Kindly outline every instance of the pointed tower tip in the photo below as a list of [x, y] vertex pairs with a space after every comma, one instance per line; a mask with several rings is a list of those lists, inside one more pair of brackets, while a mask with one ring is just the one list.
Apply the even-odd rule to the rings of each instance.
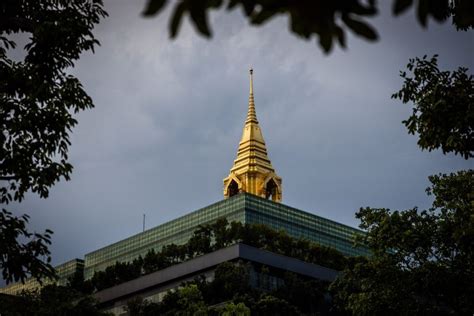
[[249, 70], [250, 78], [250, 94], [253, 94], [253, 70], [252, 66]]
[[246, 123], [250, 123], [252, 122], [258, 124], [257, 118], [256, 115], [254, 100], [253, 91], [253, 70], [251, 67], [249, 71], [250, 75], [250, 84], [249, 97], [248, 112], [247, 116]]
[[280, 202], [282, 198], [281, 178], [276, 174], [274, 169], [267, 154], [266, 145], [256, 115], [253, 91], [253, 69], [249, 68], [250, 90], [248, 106], [248, 111], [242, 135], [234, 164], [230, 171], [229, 176], [224, 179], [224, 197], [227, 198], [241, 192], [245, 192], [278, 202]]

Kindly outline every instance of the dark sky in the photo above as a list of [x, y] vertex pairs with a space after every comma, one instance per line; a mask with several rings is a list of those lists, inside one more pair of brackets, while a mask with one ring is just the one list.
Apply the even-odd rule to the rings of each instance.
[[52, 250], [54, 264], [58, 264], [139, 232], [142, 228], [142, 214], [146, 213], [146, 227], [152, 227], [222, 199], [222, 179], [226, 177], [235, 157], [247, 109], [249, 67], [253, 66], [256, 109], [272, 164], [283, 179], [283, 203], [352, 226], [359, 225], [353, 214], [362, 206], [404, 209], [415, 207], [428, 208], [431, 202], [424, 191], [428, 184], [428, 175], [473, 167], [472, 162], [439, 152], [422, 152], [416, 145], [417, 138], [408, 134], [401, 122], [411, 114], [411, 107], [389, 97], [401, 87], [402, 81], [398, 75], [411, 57], [439, 54], [440, 68], [450, 70], [462, 65], [474, 69], [474, 33], [456, 32], [449, 23], [440, 25], [430, 21], [428, 30], [421, 28], [410, 13], [396, 19], [390, 16], [388, 6], [373, 23], [379, 31], [381, 40], [374, 44], [350, 35], [347, 50], [337, 49], [325, 56], [314, 40], [306, 42], [289, 34], [286, 17], [277, 18], [260, 28], [250, 27], [238, 11], [211, 14], [214, 36], [211, 41], [200, 37], [188, 22], [184, 24], [177, 40], [170, 42], [167, 28], [169, 12], [154, 19], [142, 19], [143, 1], [105, 1], [109, 17], [94, 30], [102, 45], [94, 53], [85, 53], [73, 71], [95, 102], [96, 107], [78, 115], [79, 125], [73, 130], [70, 157], [74, 170], [71, 182], [62, 181], [53, 188], [46, 201], [29, 194], [25, 202], [17, 206], [15, 214], [27, 213], [31, 215], [31, 228], [40, 231], [48, 228], [54, 231]]

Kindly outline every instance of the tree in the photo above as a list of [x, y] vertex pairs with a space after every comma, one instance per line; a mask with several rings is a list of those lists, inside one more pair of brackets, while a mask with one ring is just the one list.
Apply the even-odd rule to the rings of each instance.
[[293, 316], [304, 315], [296, 307], [290, 304], [287, 300], [280, 298], [275, 297], [271, 295], [263, 295], [256, 303], [254, 310], [256, 315], [269, 315], [282, 316], [286, 316], [295, 315]]
[[[271, 0], [208, 0], [204, 1], [182, 0], [174, 2], [174, 7], [169, 26], [169, 31], [172, 38], [177, 36], [184, 16], [188, 13], [197, 31], [207, 37], [211, 37], [211, 29], [209, 25], [207, 16], [208, 12], [225, 7], [229, 10], [241, 7], [247, 20], [254, 25], [261, 25], [278, 15], [285, 15], [289, 17], [290, 31], [301, 38], [308, 40], [316, 36], [321, 47], [325, 52], [329, 52], [336, 40], [342, 47], [346, 47], [346, 33], [348, 29], [358, 35], [373, 42], [378, 39], [377, 31], [364, 20], [375, 17], [379, 10], [378, 1], [343, 0], [337, 1], [325, 0], [303, 1]], [[423, 27], [427, 26], [429, 16], [439, 22], [452, 17], [453, 24], [459, 29], [466, 30], [474, 26], [474, 3], [470, 0], [439, 0], [435, 1], [423, 0], [393, 0], [393, 15], [398, 15], [417, 5], [417, 20]], [[162, 12], [168, 3], [168, 0], [148, 0], [143, 15], [147, 17], [155, 16]]]
[[200, 287], [205, 299], [212, 304], [216, 304], [233, 299], [234, 297], [250, 293], [252, 290], [250, 284], [250, 265], [240, 262], [237, 264], [229, 262], [224, 262], [216, 268], [213, 282]]
[[404, 80], [401, 90], [393, 94], [391, 98], [400, 99], [404, 103], [410, 102], [414, 104], [412, 115], [408, 119], [403, 121], [410, 134], [419, 133], [418, 145], [423, 149], [431, 150], [441, 148], [444, 153], [453, 152], [462, 156], [466, 159], [474, 157], [474, 77], [466, 73], [468, 69], [461, 67], [457, 70], [452, 72], [438, 70], [437, 55], [428, 60], [426, 56], [421, 58], [410, 59], [406, 69], [413, 74], [411, 78], [405, 71], [401, 71], [401, 76]]
[[427, 189], [428, 194], [434, 194], [433, 207], [420, 213], [416, 208], [404, 211], [392, 211], [385, 209], [362, 208], [356, 215], [361, 221], [361, 227], [367, 230], [367, 235], [362, 239], [370, 248], [373, 255], [364, 259], [355, 260], [352, 266], [344, 271], [342, 275], [331, 286], [338, 306], [356, 315], [371, 315], [385, 313], [404, 315], [424, 314], [437, 315], [445, 314], [462, 315], [471, 313], [474, 309], [474, 243], [474, 217], [473, 213], [474, 197], [474, 170], [469, 170], [447, 175], [443, 174], [430, 177], [431, 187]]
[[225, 316], [250, 316], [251, 314], [251, 310], [243, 303], [234, 304], [233, 302], [226, 304], [224, 308], [220, 311], [220, 315]]
[[164, 256], [161, 252], [156, 253], [154, 249], [151, 249], [145, 256], [143, 262], [143, 270], [144, 274], [148, 274], [157, 271], [166, 267], [170, 265], [171, 264], [168, 259], [168, 258]]
[[117, 262], [113, 265], [108, 267], [103, 271], [95, 272], [93, 276], [90, 281], [91, 284], [85, 284], [84, 287], [99, 291], [106, 288], [135, 279], [142, 275], [142, 269], [144, 265], [144, 260], [139, 257], [131, 262]]
[[310, 315], [316, 314], [324, 305], [324, 296], [326, 292], [327, 294], [329, 283], [317, 280], [303, 280], [294, 273], [286, 272], [283, 278], [283, 285], [274, 291], [273, 296], [286, 300], [299, 309], [302, 313]]
[[208, 308], [205, 303], [201, 292], [195, 284], [188, 284], [176, 290], [170, 291], [159, 304], [147, 303], [140, 315], [183, 315], [181, 316], [190, 315], [208, 315]]
[[39, 316], [61, 315], [82, 316], [103, 316], [111, 314], [102, 312], [98, 309], [96, 300], [89, 296], [85, 296], [81, 293], [70, 288], [53, 285], [47, 285], [38, 292], [24, 292], [18, 296], [9, 296], [11, 295], [0, 296], [0, 306], [2, 307], [1, 314], [7, 316], [16, 316], [20, 315]]
[[[50, 236], [52, 232], [48, 230], [43, 234], [33, 233], [29, 233], [26, 228], [29, 218], [26, 214], [18, 218], [14, 216], [9, 212], [4, 209], [0, 212], [0, 268], [2, 272], [3, 279], [8, 283], [15, 281], [19, 281], [24, 282], [26, 278], [29, 274], [33, 275], [39, 282], [46, 278], [56, 278], [56, 274], [54, 269], [50, 264], [51, 259], [48, 245], [51, 243]], [[39, 258], [46, 257], [46, 263]]]
[[128, 315], [133, 316], [146, 315], [147, 311], [148, 310], [152, 307], [154, 307], [149, 301], [145, 300], [142, 297], [138, 296], [127, 301], [127, 304], [124, 309], [128, 314]]
[[219, 249], [224, 248], [235, 242], [234, 238], [235, 238], [236, 234], [235, 227], [236, 227], [234, 223], [234, 229], [228, 227], [229, 224], [226, 218], [219, 218], [215, 223], [211, 225], [212, 230], [214, 239], [214, 244], [213, 249]]
[[[356, 215], [361, 221], [360, 227], [368, 231], [360, 240], [370, 247], [372, 256], [350, 260], [348, 267], [330, 287], [335, 299], [336, 306], [341, 310], [357, 315], [371, 315], [384, 313], [402, 315], [459, 315], [470, 314], [474, 309], [472, 301], [474, 294], [474, 244], [474, 170], [467, 170], [447, 175], [441, 174], [429, 177], [432, 186], [426, 192], [434, 197], [432, 208], [420, 212], [417, 208], [393, 212], [387, 209], [362, 208]], [[405, 71], [400, 73], [405, 82], [401, 90], [391, 97], [401, 99], [403, 103], [414, 102], [413, 114], [403, 122], [411, 134], [419, 133], [419, 148], [431, 150], [441, 148], [444, 153], [453, 152], [467, 159], [474, 157], [473, 125], [474, 117], [474, 78], [466, 74], [466, 67], [452, 72], [438, 70], [436, 55], [430, 59], [426, 57], [411, 59], [407, 67], [414, 76], [410, 78]]]
[[[82, 52], [94, 49], [98, 42], [92, 34], [93, 27], [106, 15], [101, 0], [82, 1], [56, 0], [5, 0], [0, 6], [0, 124], [2, 131], [0, 135], [0, 202], [6, 204], [13, 201], [22, 202], [26, 192], [31, 191], [44, 199], [48, 196], [49, 188], [62, 178], [69, 180], [72, 168], [68, 160], [69, 132], [78, 123], [72, 114], [93, 107], [92, 99], [87, 95], [78, 79], [68, 73], [68, 68], [72, 67]], [[27, 217], [18, 218], [10, 216], [8, 212], [3, 211], [0, 224], [2, 228], [2, 237], [0, 247], [2, 262], [14, 259], [15, 269], [2, 264], [2, 272], [6, 280], [24, 280], [29, 273], [36, 277], [46, 276], [51, 269], [48, 262], [41, 264], [40, 259], [32, 260], [45, 254], [49, 258], [47, 246], [50, 242], [50, 230], [43, 234], [28, 233], [25, 225]], [[17, 62], [12, 56], [16, 47], [15, 40], [20, 32], [29, 36], [29, 41], [24, 48], [25, 58]], [[22, 246], [16, 239], [22, 236], [37, 238]]]
[[210, 252], [212, 248], [211, 245], [211, 238], [212, 234], [211, 227], [207, 226], [199, 226], [198, 229], [193, 232], [193, 236], [188, 240], [187, 245], [187, 252], [189, 257], [194, 257], [197, 255], [205, 254]]

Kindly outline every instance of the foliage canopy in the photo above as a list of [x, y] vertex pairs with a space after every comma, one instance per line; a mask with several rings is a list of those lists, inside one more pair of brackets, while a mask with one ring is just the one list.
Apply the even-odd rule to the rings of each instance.
[[[68, 68], [73, 67], [82, 52], [92, 50], [98, 43], [92, 33], [93, 26], [106, 15], [100, 0], [87, 1], [53, 0], [40, 1], [28, 0], [24, 1], [8, 0], [1, 3], [0, 16], [0, 123], [3, 133], [0, 134], [0, 179], [4, 183], [0, 189], [1, 202], [21, 201], [28, 190], [47, 198], [50, 187], [62, 177], [69, 179], [73, 167], [68, 162], [69, 131], [78, 123], [72, 114], [93, 107], [92, 100], [83, 89], [79, 80], [67, 72]], [[29, 40], [24, 49], [26, 55], [22, 61], [16, 61], [11, 55], [20, 32], [29, 36]]]
[[[2, 270], [2, 277], [8, 283], [13, 281], [17, 282], [19, 281], [24, 282], [27, 276], [31, 274], [41, 282], [41, 278], [55, 278], [56, 274], [54, 269], [50, 264], [51, 258], [48, 246], [51, 242], [50, 239], [51, 231], [47, 230], [44, 234], [32, 233], [28, 232], [26, 227], [29, 218], [27, 214], [18, 218], [14, 216], [9, 212], [4, 209], [0, 213], [0, 270]], [[38, 259], [45, 256], [46, 262]]]
[[[329, 52], [336, 40], [342, 47], [346, 47], [346, 32], [350, 30], [357, 35], [371, 41], [378, 40], [378, 33], [366, 20], [375, 17], [379, 10], [379, 3], [375, 0], [364, 1], [358, 0], [315, 0], [299, 1], [277, 0], [205, 0], [201, 1], [185, 0], [172, 1], [174, 7], [169, 24], [169, 33], [172, 38], [177, 36], [184, 16], [188, 14], [198, 33], [207, 37], [211, 37], [211, 30], [208, 20], [208, 13], [213, 10], [242, 8], [246, 19], [253, 25], [261, 25], [280, 14], [288, 16], [290, 32], [304, 39], [309, 40], [314, 36], [318, 38], [318, 43], [325, 52]], [[393, 0], [392, 13], [397, 16], [415, 6], [417, 20], [425, 28], [430, 17], [439, 22], [444, 21], [451, 17], [454, 25], [459, 29], [466, 30], [474, 26], [474, 3], [469, 0], [438, 0], [434, 1], [426, 0]], [[164, 0], [148, 0], [146, 7], [143, 14], [148, 17], [159, 15], [170, 1]]]
[[448, 314], [459, 315], [466, 315], [474, 310], [474, 246], [472, 242], [474, 238], [474, 170], [467, 170], [448, 175], [442, 174], [430, 177], [431, 185], [427, 192], [434, 195], [434, 201], [431, 209], [419, 212], [416, 208], [404, 211], [392, 211], [385, 209], [362, 208], [356, 215], [361, 221], [361, 227], [368, 230], [363, 240], [373, 252], [372, 256], [356, 261], [330, 286], [339, 306], [355, 315], [372, 315], [385, 313], [403, 315], [444, 315]]
[[[0, 203], [7, 204], [14, 201], [21, 202], [26, 192], [31, 191], [44, 199], [48, 196], [49, 188], [62, 178], [68, 180], [73, 167], [68, 161], [69, 132], [78, 123], [72, 114], [93, 107], [92, 99], [87, 95], [78, 79], [67, 72], [72, 67], [82, 52], [94, 49], [98, 42], [92, 33], [93, 26], [106, 16], [101, 0], [84, 1], [80, 0], [4, 0], [0, 5], [0, 127], [2, 131], [0, 135]], [[4, 279], [8, 282], [15, 280], [23, 281], [29, 274], [39, 279], [54, 275], [47, 247], [50, 242], [51, 231], [47, 230], [44, 234], [30, 233], [26, 230], [27, 216], [19, 218], [12, 216], [10, 212], [2, 210], [0, 221], [0, 265]], [[23, 37], [29, 39], [23, 50], [16, 49], [16, 42]], [[34, 239], [22, 244], [21, 237]], [[17, 57], [22, 54], [26, 54], [21, 61]], [[41, 256], [46, 256], [47, 262], [41, 260]]]
[[79, 316], [111, 316], [107, 313], [101, 312], [97, 306], [97, 302], [90, 296], [85, 296], [80, 292], [70, 287], [65, 287], [53, 285], [47, 285], [37, 292], [23, 292], [20, 296], [0, 295], [0, 305], [2, 308], [2, 315], [7, 316], [21, 316], [25, 315], [32, 316], [47, 316], [56, 315]]
[[420, 148], [430, 150], [441, 148], [444, 153], [453, 152], [462, 156], [466, 159], [474, 157], [474, 76], [466, 74], [469, 69], [462, 67], [452, 72], [438, 70], [437, 54], [430, 59], [425, 56], [421, 58], [410, 59], [406, 69], [414, 75], [411, 77], [403, 70], [400, 75], [404, 80], [401, 90], [393, 94], [392, 98], [400, 99], [404, 103], [412, 102], [414, 105], [412, 114], [408, 119], [403, 121], [410, 134], [418, 133], [419, 137], [418, 144]]

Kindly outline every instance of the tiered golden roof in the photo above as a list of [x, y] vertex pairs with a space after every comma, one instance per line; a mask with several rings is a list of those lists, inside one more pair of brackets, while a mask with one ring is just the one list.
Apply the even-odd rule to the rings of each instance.
[[250, 68], [250, 89], [248, 111], [236, 159], [228, 177], [224, 178], [224, 197], [227, 198], [241, 192], [246, 192], [278, 202], [282, 201], [282, 180], [275, 172], [268, 157], [265, 143], [258, 122], [255, 109], [253, 90], [253, 70]]

